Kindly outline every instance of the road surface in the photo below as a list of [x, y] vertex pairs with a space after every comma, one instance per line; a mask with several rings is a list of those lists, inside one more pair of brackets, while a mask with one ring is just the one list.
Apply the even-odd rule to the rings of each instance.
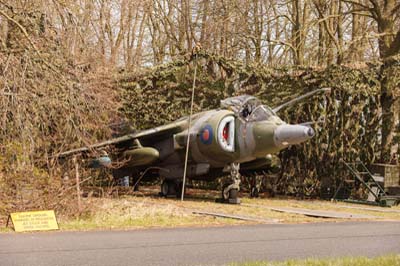
[[286, 224], [200, 228], [156, 229], [121, 231], [67, 232], [28, 233], [22, 234], [0, 234], [0, 266], [17, 265], [52, 265], [138, 265], [142, 266], [151, 265], [221, 265], [231, 262], [262, 260], [282, 260], [290, 258], [354, 256], [375, 256], [393, 253], [400, 254], [400, 222], [348, 222], [344, 223]]

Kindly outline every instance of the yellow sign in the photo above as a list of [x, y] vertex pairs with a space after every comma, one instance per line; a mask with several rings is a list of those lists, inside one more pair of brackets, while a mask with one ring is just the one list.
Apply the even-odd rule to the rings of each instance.
[[25, 212], [11, 213], [11, 218], [16, 232], [31, 231], [55, 230], [59, 229], [57, 221], [55, 215], [54, 210], [49, 210], [45, 211], [39, 211]]

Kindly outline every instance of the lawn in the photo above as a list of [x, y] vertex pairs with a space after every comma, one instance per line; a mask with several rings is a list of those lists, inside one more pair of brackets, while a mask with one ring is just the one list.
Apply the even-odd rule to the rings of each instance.
[[325, 259], [315, 259], [311, 258], [302, 260], [290, 260], [279, 262], [258, 261], [250, 262], [232, 263], [227, 265], [232, 266], [400, 266], [400, 255], [388, 255], [374, 258], [360, 257], [353, 257]]
[[[118, 197], [89, 197], [81, 199], [84, 209], [81, 213], [73, 216], [56, 213], [61, 230], [99, 230], [174, 227], [209, 226], [237, 225], [261, 223], [272, 223], [276, 222], [283, 223], [337, 222], [349, 221], [345, 219], [314, 218], [303, 215], [277, 212], [268, 208], [273, 207], [280, 207], [303, 208], [317, 210], [328, 210], [348, 213], [372, 215], [378, 221], [393, 220], [400, 221], [400, 207], [386, 208], [380, 208], [380, 210], [395, 210], [395, 213], [345, 208], [342, 207], [369, 207], [367, 206], [318, 200], [298, 200], [287, 198], [263, 198], [251, 199], [242, 194], [242, 205], [234, 205], [215, 203], [214, 199], [219, 196], [219, 192], [189, 189], [184, 201], [174, 198], [162, 198], [157, 196], [157, 188], [151, 188], [143, 187], [140, 192], [134, 192], [123, 195], [119, 194]], [[250, 220], [242, 220], [201, 215], [192, 213], [193, 211], [219, 213], [250, 218]], [[1, 227], [0, 232], [10, 232], [12, 229]]]
[[336, 219], [318, 218], [301, 215], [277, 212], [267, 208], [270, 207], [282, 207], [303, 208], [319, 210], [329, 210], [350, 213], [365, 214], [375, 216], [377, 220], [400, 220], [400, 207], [395, 207], [390, 210], [398, 210], [398, 213], [390, 213], [346, 208], [342, 206], [366, 207], [350, 204], [316, 200], [299, 200], [280, 198], [263, 198], [253, 199], [242, 197], [243, 205], [234, 205], [215, 203], [214, 199], [220, 194], [215, 192], [196, 190], [188, 190], [188, 195], [183, 202], [175, 198], [161, 198], [156, 196], [156, 190], [148, 189], [142, 189], [142, 191], [116, 198], [88, 198], [83, 201], [88, 207], [88, 211], [75, 218], [63, 217], [59, 218], [61, 230], [121, 229], [165, 227], [210, 226], [235, 225], [259, 223], [261, 221], [248, 221], [193, 214], [193, 210], [234, 215], [265, 220], [265, 222], [277, 220], [281, 223], [335, 222], [348, 221], [344, 219]]

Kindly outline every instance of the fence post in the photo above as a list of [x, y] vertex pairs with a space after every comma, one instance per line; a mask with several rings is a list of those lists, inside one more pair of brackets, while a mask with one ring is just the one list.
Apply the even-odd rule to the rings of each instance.
[[80, 213], [82, 209], [81, 202], [80, 183], [79, 165], [78, 163], [77, 156], [75, 156], [74, 155], [73, 160], [75, 166], [75, 170], [76, 186], [77, 197], [78, 209], [79, 213]]

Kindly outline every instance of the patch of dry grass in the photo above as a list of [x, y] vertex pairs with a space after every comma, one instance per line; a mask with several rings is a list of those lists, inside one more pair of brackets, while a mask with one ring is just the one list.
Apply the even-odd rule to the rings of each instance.
[[[346, 221], [342, 219], [331, 219], [310, 217], [302, 215], [276, 212], [263, 207], [280, 207], [303, 208], [317, 210], [329, 210], [347, 213], [368, 214], [376, 217], [380, 220], [400, 220], [400, 213], [387, 213], [354, 209], [341, 208], [341, 206], [352, 206], [365, 207], [358, 205], [316, 200], [296, 200], [292, 199], [266, 198], [250, 199], [243, 196], [242, 201], [249, 204], [257, 205], [261, 207], [251, 207], [243, 205], [234, 205], [215, 203], [214, 199], [220, 195], [215, 191], [188, 190], [188, 194], [183, 202], [178, 199], [172, 198], [167, 199], [156, 197], [157, 189], [143, 188], [141, 192], [117, 198], [92, 198], [86, 199], [85, 204], [90, 205], [89, 212], [75, 219], [59, 218], [61, 230], [121, 229], [188, 226], [212, 226], [250, 224], [257, 222], [246, 221], [193, 214], [192, 211], [196, 210], [200, 211], [213, 212], [265, 219], [277, 219], [283, 223], [331, 222]], [[392, 208], [400, 211], [400, 207]]]
[[[345, 203], [346, 202], [335, 202], [319, 200], [306, 200], [284, 199], [275, 198], [271, 199], [260, 198], [258, 199], [251, 199], [245, 198], [242, 200], [246, 203], [254, 204], [262, 206], [271, 207], [280, 207], [301, 208], [315, 210], [328, 211], [343, 212], [341, 213], [361, 214], [368, 215], [377, 217], [378, 219], [393, 220], [400, 220], [400, 206], [397, 206], [389, 208], [378, 207], [365, 205]], [[391, 211], [397, 211], [395, 212], [382, 212], [378, 210]], [[376, 209], [379, 211], [367, 210], [367, 209]], [[345, 208], [347, 207], [355, 207], [353, 208]], [[321, 220], [320, 217], [316, 219]]]
[[143, 228], [166, 227], [189, 226], [223, 225], [232, 224], [242, 224], [245, 222], [230, 219], [216, 218], [208, 216], [201, 216], [193, 214], [175, 200], [151, 198], [146, 198], [131, 196], [120, 199], [111, 199], [107, 198], [99, 199], [88, 199], [86, 203], [94, 206], [91, 211], [75, 219], [61, 218], [59, 222], [61, 230], [81, 230], [104, 229], [124, 229]]
[[[229, 214], [233, 215], [251, 217], [264, 220], [276, 219], [283, 223], [335, 222], [346, 221], [345, 219], [336, 219], [318, 218], [295, 214], [276, 212], [267, 208], [272, 207], [283, 207], [300, 208], [358, 214], [364, 214], [374, 216], [379, 220], [395, 220], [400, 221], [400, 213], [390, 213], [356, 209], [342, 208], [342, 206], [353, 206], [359, 208], [375, 208], [383, 210], [395, 210], [400, 211], [400, 207], [384, 208], [317, 200], [300, 200], [281, 198], [265, 198], [251, 199], [242, 194], [242, 205], [234, 205], [215, 203], [215, 198], [219, 197], [220, 192], [189, 189], [184, 201], [174, 198], [161, 198], [157, 196], [158, 188], [154, 187], [143, 187], [140, 192], [136, 192], [114, 198], [97, 198], [93, 197], [82, 199], [86, 210], [74, 218], [67, 216], [58, 217], [61, 230], [82, 230], [123, 229], [167, 227], [211, 226], [236, 225], [258, 223], [254, 221], [247, 221], [192, 214], [193, 210], [200, 211]], [[0, 232], [7, 232], [11, 230], [2, 228]]]

